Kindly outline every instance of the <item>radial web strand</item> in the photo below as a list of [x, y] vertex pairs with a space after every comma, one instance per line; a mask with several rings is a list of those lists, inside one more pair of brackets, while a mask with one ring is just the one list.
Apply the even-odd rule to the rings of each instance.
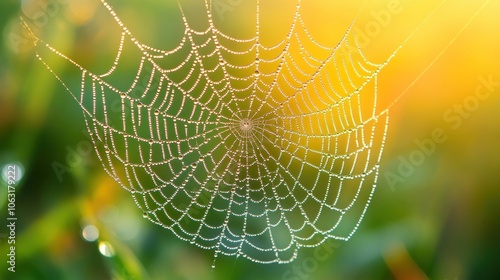
[[[375, 189], [388, 123], [387, 111], [377, 111], [377, 74], [387, 64], [375, 64], [365, 58], [349, 28], [337, 46], [327, 46], [315, 40], [302, 18], [300, 2], [295, 9], [291, 26], [286, 36], [278, 44], [267, 45], [260, 41], [259, 4], [257, 4], [255, 37], [235, 38], [220, 31], [213, 22], [211, 2], [205, 2], [208, 25], [202, 30], [191, 27], [188, 18], [180, 7], [185, 31], [178, 46], [168, 51], [152, 48], [138, 41], [120, 20], [110, 5], [102, 1], [123, 31], [113, 67], [103, 74], [91, 73], [40, 39], [34, 37], [35, 43], [76, 67], [81, 73], [80, 89], [74, 90], [55, 73], [43, 55], [37, 52], [37, 56], [71, 93], [83, 111], [84, 119], [98, 156], [106, 172], [128, 191], [149, 220], [170, 230], [181, 239], [220, 255], [239, 256], [261, 263], [286, 263], [296, 259], [299, 248], [318, 246], [327, 239], [348, 240], [356, 230], [365, 213]], [[121, 81], [117, 71], [124, 62], [139, 65], [132, 81]]]

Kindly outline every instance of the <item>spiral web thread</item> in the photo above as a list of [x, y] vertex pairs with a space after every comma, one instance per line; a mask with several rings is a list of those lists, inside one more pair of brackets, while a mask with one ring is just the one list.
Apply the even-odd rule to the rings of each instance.
[[[387, 110], [377, 113], [377, 74], [392, 57], [382, 64], [375, 64], [365, 58], [350, 29], [336, 46], [325, 46], [313, 38], [301, 16], [299, 2], [296, 7], [289, 33], [277, 44], [269, 46], [260, 43], [259, 2], [257, 6], [255, 36], [250, 38], [234, 38], [223, 33], [215, 27], [209, 2], [205, 2], [208, 24], [206, 30], [194, 30], [180, 7], [185, 31], [179, 46], [168, 51], [153, 48], [139, 42], [123, 24], [109, 4], [102, 1], [123, 31], [113, 67], [106, 74], [93, 74], [32, 34], [35, 44], [44, 46], [53, 54], [76, 67], [81, 73], [80, 89], [71, 89], [50, 67], [39, 51], [35, 54], [73, 96], [80, 106], [97, 154], [106, 172], [131, 193], [136, 203], [144, 212], [144, 217], [170, 230], [181, 239], [214, 252], [214, 263], [218, 255], [241, 256], [259, 263], [288, 263], [296, 258], [300, 247], [317, 247], [327, 239], [348, 240], [358, 228], [374, 192], [388, 124]], [[138, 67], [131, 83], [122, 90], [113, 81], [128, 82], [117, 74], [122, 61], [135, 61]]]

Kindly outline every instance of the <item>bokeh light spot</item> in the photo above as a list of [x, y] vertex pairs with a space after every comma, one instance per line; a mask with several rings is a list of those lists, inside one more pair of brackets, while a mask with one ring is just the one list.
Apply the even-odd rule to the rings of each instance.
[[23, 178], [24, 174], [24, 167], [21, 163], [17, 162], [12, 162], [14, 163], [9, 163], [4, 165], [2, 168], [2, 179], [6, 182], [8, 182], [12, 177], [13, 176], [15, 180], [15, 183], [18, 183]]
[[91, 242], [96, 241], [99, 237], [99, 231], [97, 227], [93, 225], [87, 225], [83, 228], [82, 233], [82, 237], [87, 241]]
[[112, 257], [116, 254], [115, 253], [114, 249], [110, 243], [106, 241], [103, 241], [99, 243], [99, 250], [102, 255], [106, 257]]

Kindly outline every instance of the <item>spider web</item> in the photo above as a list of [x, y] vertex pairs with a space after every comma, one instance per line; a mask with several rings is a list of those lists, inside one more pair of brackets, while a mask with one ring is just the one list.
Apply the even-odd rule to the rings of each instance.
[[[147, 219], [170, 230], [181, 239], [214, 252], [214, 262], [218, 255], [240, 256], [259, 263], [287, 263], [295, 259], [300, 248], [318, 246], [327, 239], [348, 240], [358, 228], [375, 190], [388, 124], [387, 110], [377, 112], [377, 75], [392, 57], [382, 64], [371, 63], [364, 55], [349, 28], [336, 46], [326, 46], [315, 40], [302, 19], [300, 0], [296, 6], [289, 32], [278, 44], [266, 45], [260, 41], [259, 5], [257, 1], [255, 36], [247, 38], [235, 38], [220, 31], [213, 22], [211, 3], [205, 1], [208, 27], [202, 31], [191, 27], [185, 14], [180, 7], [185, 31], [178, 46], [168, 51], [152, 48], [138, 41], [125, 26], [108, 3], [101, 0], [123, 31], [113, 67], [102, 75], [91, 73], [43, 41], [33, 36], [35, 43], [44, 46], [57, 56], [72, 63], [81, 73], [81, 89], [71, 90], [51, 68], [38, 50], [36, 55], [73, 96], [80, 106], [95, 149], [105, 171], [129, 192]], [[127, 86], [113, 84], [119, 73], [118, 69], [123, 61], [138, 63], [137, 72]]]

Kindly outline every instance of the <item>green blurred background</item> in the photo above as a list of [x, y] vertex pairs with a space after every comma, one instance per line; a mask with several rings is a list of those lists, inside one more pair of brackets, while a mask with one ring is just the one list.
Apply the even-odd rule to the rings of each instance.
[[[303, 249], [295, 262], [284, 265], [258, 265], [245, 260], [221, 257], [215, 269], [211, 269], [213, 254], [181, 241], [170, 232], [145, 220], [127, 192], [105, 174], [90, 146], [81, 111], [69, 94], [35, 57], [33, 49], [20, 27], [18, 16], [23, 15], [36, 26], [35, 32], [58, 49], [96, 73], [108, 67], [114, 58], [119, 37], [118, 30], [100, 2], [95, 0], [57, 1], [27, 0], [23, 1], [5, 0], [0, 2], [0, 23], [2, 38], [0, 49], [0, 168], [15, 163], [23, 176], [16, 185], [16, 273], [7, 272], [7, 182], [2, 179], [0, 186], [0, 279], [363, 279], [498, 279], [500, 275], [500, 177], [500, 85], [500, 43], [498, 14], [500, 1], [445, 1], [421, 28], [416, 28], [441, 1], [370, 1], [365, 5], [355, 26], [367, 35], [366, 54], [376, 61], [383, 61], [414, 30], [414, 35], [379, 76], [381, 107], [387, 106], [403, 92], [407, 93], [390, 109], [391, 120], [376, 193], [361, 226], [349, 242], [336, 242], [327, 248], [326, 258], [319, 258], [315, 249]], [[168, 49], [176, 45], [183, 31], [176, 1], [111, 1], [118, 14], [138, 39], [150, 45]], [[344, 2], [326, 1], [302, 1], [318, 36], [343, 33], [363, 1]], [[213, 1], [223, 9], [216, 13], [222, 30], [230, 33], [234, 22], [247, 13], [250, 0], [232, 1]], [[387, 25], [379, 23], [379, 32], [368, 29], [377, 24], [376, 14], [397, 4], [401, 11], [393, 14]], [[436, 129], [442, 132], [444, 141], [433, 141], [436, 149], [426, 155], [418, 143], [428, 143]], [[482, 80], [490, 80], [491, 90], [483, 100], [474, 96]], [[80, 78], [78, 73], [65, 72], [64, 64], [58, 70], [77, 86]], [[186, 9], [196, 10], [203, 1], [180, 1]], [[92, 232], [92, 224], [100, 231], [97, 241], [87, 241]], [[274, 1], [277, 9], [287, 1]]]

